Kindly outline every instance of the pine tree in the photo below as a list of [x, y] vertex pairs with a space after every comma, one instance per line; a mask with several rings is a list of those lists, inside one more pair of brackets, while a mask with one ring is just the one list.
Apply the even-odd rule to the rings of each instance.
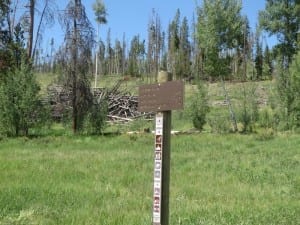
[[22, 62], [21, 67], [9, 71], [6, 75], [4, 81], [0, 85], [0, 133], [11, 136], [21, 136], [29, 134], [29, 129], [46, 122], [46, 112], [39, 96], [40, 87], [34, 76], [28, 63]]
[[162, 42], [163, 38], [162, 37], [161, 22], [159, 17], [153, 8], [152, 14], [152, 18], [151, 16], [148, 26], [148, 40], [147, 59], [148, 69], [147, 73], [150, 74], [155, 75], [155, 78], [159, 70], [161, 62], [161, 58], [162, 46], [163, 46]]
[[128, 74], [132, 76], [138, 76], [139, 74], [138, 58], [139, 52], [139, 44], [140, 46], [139, 36], [134, 36], [131, 42], [130, 47], [128, 63]]
[[186, 17], [184, 17], [180, 28], [179, 47], [179, 58], [178, 71], [175, 73], [179, 75], [179, 78], [188, 77], [190, 77], [191, 73], [190, 65], [191, 57], [191, 45], [189, 39], [189, 30], [188, 21]]
[[178, 78], [177, 70], [178, 72], [177, 68], [176, 68], [179, 63], [178, 53], [179, 49], [180, 37], [180, 11], [181, 10], [177, 9], [176, 15], [169, 25], [168, 32], [168, 63], [170, 72], [173, 74], [173, 78], [176, 79], [177, 76]]
[[109, 28], [107, 33], [106, 44], [106, 68], [107, 68], [106, 70], [108, 75], [111, 75], [112, 73], [113, 62], [114, 56], [114, 52], [111, 41], [111, 29]]
[[[195, 15], [193, 15], [192, 26], [192, 34], [191, 53], [191, 57], [192, 61], [191, 70], [196, 79], [200, 79], [200, 75], [203, 74], [203, 70], [201, 60], [201, 54], [198, 43], [197, 38], [196, 25], [197, 27], [196, 22]], [[203, 79], [205, 78], [203, 77], [202, 77]]]
[[97, 55], [98, 55], [99, 63], [99, 74], [103, 75], [106, 74], [106, 64], [105, 59], [106, 47], [104, 42], [100, 39], [99, 41]]
[[0, 61], [2, 64], [0, 70], [0, 134], [10, 136], [29, 135], [29, 129], [46, 122], [47, 121], [45, 108], [42, 104], [39, 94], [40, 88], [32, 72], [32, 68], [28, 60], [25, 48], [24, 32], [20, 25], [16, 25], [14, 35], [8, 39], [8, 42], [1, 40], [0, 44], [5, 44], [0, 49], [0, 54], [5, 54], [5, 58], [1, 58]]
[[136, 76], [141, 76], [144, 69], [142, 64], [144, 60], [145, 50], [145, 42], [140, 40], [140, 39], [139, 35], [135, 36], [134, 36], [131, 42], [129, 54], [128, 65], [128, 71], [129, 75]]
[[259, 39], [259, 35], [257, 35], [256, 38], [255, 44], [256, 48], [255, 55], [255, 61], [256, 77], [254, 78], [258, 79], [262, 79], [263, 71], [263, 57], [262, 44]]
[[272, 77], [273, 71], [273, 66], [271, 53], [269, 49], [268, 44], [265, 48], [264, 52], [263, 61], [263, 75], [268, 78], [270, 79]]
[[121, 67], [122, 65], [122, 69], [121, 72], [122, 70], [122, 75], [125, 75], [126, 59], [126, 44], [125, 37], [125, 33], [123, 33], [122, 46], [122, 62]]
[[116, 74], [120, 74], [122, 70], [122, 64], [123, 54], [123, 50], [121, 44], [121, 42], [117, 39], [116, 38], [115, 45], [115, 58], [114, 67], [114, 71]]

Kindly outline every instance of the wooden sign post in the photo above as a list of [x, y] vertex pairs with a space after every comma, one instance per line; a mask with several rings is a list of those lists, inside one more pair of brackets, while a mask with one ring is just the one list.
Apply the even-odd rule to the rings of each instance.
[[171, 77], [169, 73], [162, 71], [158, 75], [158, 84], [144, 85], [140, 86], [139, 91], [139, 102], [138, 107], [140, 112], [156, 112], [155, 125], [154, 164], [153, 202], [153, 225], [169, 225], [169, 194], [170, 172], [170, 148], [171, 126], [171, 110], [176, 109], [183, 109], [183, 93], [184, 86], [182, 81], [171, 81]]

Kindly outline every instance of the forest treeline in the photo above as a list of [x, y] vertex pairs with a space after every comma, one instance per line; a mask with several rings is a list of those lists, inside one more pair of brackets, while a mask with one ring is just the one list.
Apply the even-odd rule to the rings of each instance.
[[[234, 80], [239, 81], [273, 79], [275, 77], [278, 82], [278, 91], [286, 118], [294, 125], [300, 122], [300, 102], [296, 94], [300, 86], [299, 76], [300, 0], [265, 0], [265, 9], [259, 12], [257, 27], [251, 29], [247, 16], [242, 14], [242, 0], [203, 0], [196, 8], [192, 21], [181, 15], [180, 8], [176, 11], [166, 30], [162, 29], [161, 18], [153, 8], [147, 28], [148, 38], [144, 41], [138, 33], [127, 44], [125, 32], [121, 39], [111, 40], [110, 29], [105, 40], [98, 39], [101, 25], [109, 22], [109, 17], [104, 2], [97, 0], [92, 4], [98, 26], [96, 30], [92, 25], [80, 0], [70, 0], [64, 10], [58, 11], [54, 0], [27, 0], [23, 6], [20, 1], [10, 0], [1, 0], [0, 5], [0, 117], [0, 132], [11, 135], [28, 134], [28, 129], [43, 122], [44, 108], [39, 95], [39, 87], [34, 76], [34, 72], [52, 72], [59, 75], [59, 82], [73, 95], [69, 112], [74, 132], [84, 129], [88, 122], [93, 131], [101, 129], [103, 116], [96, 112], [104, 113], [105, 102], [99, 102], [94, 98], [90, 88], [93, 78], [97, 86], [97, 76], [109, 75], [132, 76], [154, 81], [159, 70], [167, 70], [173, 74], [173, 79], [217, 81], [224, 80]], [[43, 50], [43, 37], [47, 28], [55, 23], [54, 18], [58, 18], [64, 32], [64, 40], [59, 49], [55, 49], [55, 37], [50, 40], [50, 51]], [[277, 37], [277, 44], [269, 48], [262, 33], [264, 32]], [[96, 117], [100, 121], [92, 122]]]

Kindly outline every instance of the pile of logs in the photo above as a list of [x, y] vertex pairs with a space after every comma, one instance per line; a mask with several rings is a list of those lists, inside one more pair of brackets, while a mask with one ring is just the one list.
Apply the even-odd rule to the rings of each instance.
[[59, 85], [52, 85], [47, 87], [47, 94], [48, 94], [44, 101], [50, 104], [52, 118], [56, 121], [61, 121], [65, 113], [72, 109], [72, 98], [71, 91], [66, 91], [66, 90], [63, 86]]
[[130, 94], [128, 91], [122, 91], [120, 87], [122, 82], [123, 81], [119, 81], [110, 89], [93, 89], [93, 93], [99, 103], [103, 100], [106, 100], [108, 104], [108, 113], [107, 117], [110, 122], [129, 122], [141, 117], [145, 117], [147, 119], [153, 118], [154, 113], [142, 113], [137, 110], [138, 106], [138, 97]]
[[[111, 89], [105, 88], [96, 88], [92, 89], [93, 96], [98, 103], [102, 101], [106, 101], [108, 106], [108, 116], [107, 114], [108, 121], [113, 123], [120, 122], [129, 122], [141, 117], [145, 117], [145, 119], [152, 119], [154, 115], [153, 113], [142, 113], [137, 110], [138, 106], [138, 97], [133, 95], [128, 92], [120, 90], [121, 82], [117, 82]], [[70, 91], [66, 91], [62, 86], [53, 85], [53, 86], [48, 87], [48, 94], [47, 101], [51, 104], [52, 118], [56, 120], [61, 120], [65, 112], [72, 109], [72, 96]]]
[[108, 118], [111, 120], [130, 120], [140, 115], [140, 114], [137, 110], [138, 101], [136, 96], [124, 95], [118, 94], [120, 95], [112, 95], [108, 96]]

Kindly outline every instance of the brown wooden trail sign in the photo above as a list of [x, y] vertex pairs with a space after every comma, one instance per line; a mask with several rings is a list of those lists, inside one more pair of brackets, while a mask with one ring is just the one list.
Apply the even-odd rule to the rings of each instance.
[[161, 71], [158, 75], [158, 80], [162, 83], [139, 86], [139, 95], [138, 110], [142, 112], [156, 112], [155, 127], [154, 158], [153, 202], [152, 221], [154, 225], [169, 225], [169, 195], [170, 173], [170, 148], [171, 126], [171, 110], [179, 109], [183, 109], [183, 101], [184, 85], [182, 81], [167, 81], [170, 79], [167, 72]]
[[160, 112], [169, 110], [182, 109], [183, 107], [183, 97], [184, 99], [183, 93], [184, 85], [182, 81], [169, 81], [167, 82], [147, 85], [143, 85], [139, 87], [138, 107], [138, 111], [143, 112]]

